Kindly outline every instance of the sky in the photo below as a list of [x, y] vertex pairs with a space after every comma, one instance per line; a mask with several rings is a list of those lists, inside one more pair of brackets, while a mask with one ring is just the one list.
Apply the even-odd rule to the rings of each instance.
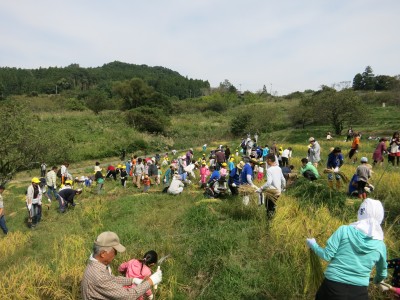
[[208, 80], [212, 87], [216, 87], [227, 78], [240, 91], [262, 91], [264, 84], [268, 91], [278, 95], [309, 89], [318, 90], [321, 85], [331, 86], [341, 82], [352, 82], [355, 74], [363, 72], [368, 65], [372, 67], [374, 75], [400, 75], [400, 0], [246, 0], [141, 0], [13, 0], [0, 0], [0, 67], [34, 68], [45, 67], [64, 67], [74, 63], [84, 67], [97, 67], [110, 62], [119, 61], [133, 64], [166, 67], [190, 78]]

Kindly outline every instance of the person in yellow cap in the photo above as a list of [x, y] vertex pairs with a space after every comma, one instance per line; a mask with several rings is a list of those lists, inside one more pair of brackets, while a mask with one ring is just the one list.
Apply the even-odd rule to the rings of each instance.
[[[126, 251], [125, 247], [120, 242], [120, 240], [116, 233], [108, 231], [100, 234], [95, 241], [93, 247], [93, 252], [90, 257], [81, 282], [81, 295], [84, 300], [95, 299], [137, 299], [153, 286], [159, 284], [162, 280], [162, 271], [158, 270], [147, 279], [129, 278], [112, 275], [110, 265], [117, 254]], [[131, 288], [125, 288], [133, 284], [137, 285]]]
[[39, 185], [41, 180], [37, 177], [33, 177], [31, 181], [31, 183], [28, 187], [26, 195], [26, 203], [28, 211], [28, 227], [32, 228], [36, 227], [36, 226], [41, 219], [42, 191]]
[[128, 176], [126, 169], [126, 166], [124, 165], [121, 166], [120, 175], [121, 184], [125, 189], [126, 185], [126, 181]]

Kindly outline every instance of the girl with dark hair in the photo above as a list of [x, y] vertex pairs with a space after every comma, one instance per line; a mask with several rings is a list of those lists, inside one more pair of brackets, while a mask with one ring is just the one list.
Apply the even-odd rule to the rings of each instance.
[[[146, 252], [141, 260], [133, 259], [127, 262], [121, 264], [118, 269], [120, 273], [125, 273], [126, 278], [134, 278], [134, 284], [127, 288], [133, 287], [141, 283], [144, 278], [149, 277], [152, 273], [150, 268], [156, 264], [158, 260], [158, 254], [153, 250], [149, 250], [151, 251]], [[148, 290], [145, 294], [147, 299], [153, 299], [153, 295], [151, 290]], [[139, 300], [143, 300], [144, 298], [140, 296]]]

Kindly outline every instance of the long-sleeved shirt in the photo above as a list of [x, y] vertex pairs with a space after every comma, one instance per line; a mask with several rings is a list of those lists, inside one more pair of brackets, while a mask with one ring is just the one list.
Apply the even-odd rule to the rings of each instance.
[[50, 170], [52, 171], [47, 172], [46, 177], [46, 182], [47, 186], [56, 188], [56, 178], [57, 180], [56, 172], [54, 170]]
[[338, 168], [342, 166], [344, 161], [343, 156], [341, 153], [336, 154], [332, 152], [328, 155], [327, 168], [331, 169], [330, 168], [334, 169], [334, 168], [338, 167]]
[[316, 177], [317, 178], [321, 177], [320, 176], [317, 169], [315, 167], [311, 162], [308, 162], [306, 165], [301, 167], [300, 172], [302, 174], [307, 171], [311, 171]]
[[252, 181], [253, 177], [253, 170], [250, 164], [248, 163], [246, 163], [243, 168], [240, 176], [241, 180], [241, 184], [245, 184], [254, 185]]
[[119, 299], [124, 300], [137, 299], [146, 292], [150, 288], [150, 284], [148, 281], [144, 281], [138, 286], [128, 289], [124, 287], [132, 284], [132, 279], [119, 276], [111, 275], [108, 267], [100, 262], [93, 259], [91, 259], [86, 267], [81, 284], [81, 289], [83, 300], [100, 300]]
[[366, 164], [362, 164], [358, 166], [356, 170], [356, 173], [358, 177], [358, 181], [368, 182], [368, 180], [371, 176], [371, 172], [370, 168], [367, 167]]
[[309, 149], [309, 161], [312, 163], [317, 163], [321, 160], [320, 157], [320, 153], [321, 149], [319, 144], [316, 140], [311, 147]]
[[317, 243], [313, 244], [311, 248], [320, 258], [330, 262], [325, 272], [325, 277], [332, 281], [359, 286], [368, 286], [371, 270], [376, 265], [376, 274], [374, 279], [374, 283], [378, 283], [387, 277], [386, 247], [383, 241], [373, 239], [352, 226], [345, 225], [338, 228], [327, 241], [325, 248], [320, 247]]
[[260, 188], [263, 190], [269, 189], [273, 189], [277, 190], [279, 196], [280, 195], [281, 191], [286, 185], [286, 181], [283, 175], [282, 171], [280, 167], [276, 165], [272, 166], [267, 169], [267, 180], [265, 184]]
[[32, 183], [28, 188], [27, 190], [26, 199], [26, 204], [41, 204], [42, 195], [42, 191], [40, 187], [37, 185], [35, 188]]

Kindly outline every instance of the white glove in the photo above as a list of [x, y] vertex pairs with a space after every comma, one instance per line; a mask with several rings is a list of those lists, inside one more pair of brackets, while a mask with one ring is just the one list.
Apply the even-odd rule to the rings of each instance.
[[132, 281], [133, 284], [137, 285], [141, 284], [143, 280], [138, 278], [133, 278]]
[[163, 180], [163, 181], [165, 184], [167, 180], [166, 179], [165, 177]]
[[339, 171], [339, 167], [337, 167], [334, 169], [334, 173], [338, 173]]
[[32, 204], [29, 204], [27, 205], [29, 212], [32, 208]]
[[380, 286], [378, 287], [382, 290], [381, 291], [385, 292], [390, 290], [392, 287], [392, 286], [388, 284], [383, 281], [381, 281], [378, 285]]
[[153, 294], [149, 295], [147, 298], [148, 300], [152, 300], [154, 298]]
[[232, 183], [232, 187], [236, 187], [236, 184], [234, 183]]
[[314, 244], [316, 244], [316, 242], [315, 238], [307, 238], [306, 240], [307, 246], [311, 249], [312, 249]]
[[262, 189], [261, 188], [257, 188], [256, 192], [258, 193], [262, 193]]
[[159, 270], [157, 271], [153, 274], [150, 277], [150, 278], [153, 283], [153, 285], [158, 285], [162, 280], [162, 272], [163, 271]]

